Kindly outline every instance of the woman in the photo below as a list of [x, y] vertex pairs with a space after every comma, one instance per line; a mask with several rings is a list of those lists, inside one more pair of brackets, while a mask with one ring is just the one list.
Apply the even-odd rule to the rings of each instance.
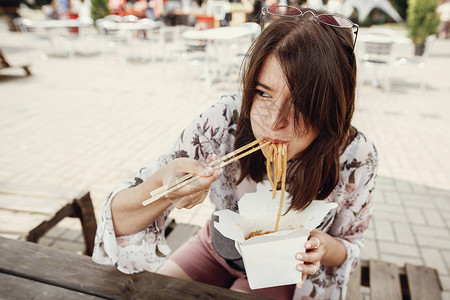
[[[99, 263], [114, 264], [123, 272], [132, 273], [144, 270], [152, 271], [189, 280], [194, 280], [276, 299], [344, 299], [350, 272], [358, 261], [363, 242], [363, 234], [367, 227], [372, 213], [372, 193], [375, 185], [377, 154], [374, 146], [366, 136], [350, 125], [355, 101], [356, 67], [353, 33], [349, 29], [354, 26], [349, 20], [308, 12], [302, 13], [293, 8], [275, 7], [264, 10], [271, 16], [286, 15], [266, 26], [249, 51], [243, 74], [242, 95], [228, 96], [202, 114], [184, 130], [172, 149], [158, 159], [153, 166], [141, 170], [135, 179], [124, 182], [112, 194], [107, 201], [97, 234], [93, 259]], [[205, 166], [214, 154], [220, 157], [260, 137], [270, 141], [287, 143], [288, 149], [287, 191], [292, 195], [291, 209], [300, 210], [316, 199], [338, 203], [338, 208], [330, 212], [319, 227], [313, 231], [305, 244], [306, 252], [291, 254], [298, 259], [297, 270], [303, 274], [298, 284], [253, 290], [249, 288], [242, 260], [232, 241], [224, 237], [208, 222], [199, 233], [169, 257], [164, 241], [164, 220], [173, 207], [191, 208], [204, 200], [208, 192], [217, 210], [228, 209], [237, 211], [237, 204], [242, 195], [256, 190], [256, 183], [266, 179], [265, 151], [258, 151], [218, 171]], [[193, 173], [201, 175], [196, 184], [181, 188], [145, 207], [140, 203], [148, 198], [151, 191], [168, 183], [180, 173]]]

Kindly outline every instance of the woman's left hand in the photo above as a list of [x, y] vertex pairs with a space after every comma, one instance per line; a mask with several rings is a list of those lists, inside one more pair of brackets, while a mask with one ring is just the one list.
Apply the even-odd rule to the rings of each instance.
[[306, 252], [299, 252], [295, 254], [296, 259], [304, 263], [298, 263], [296, 267], [298, 271], [302, 272], [302, 280], [297, 284], [297, 288], [301, 289], [308, 275], [312, 275], [316, 274], [319, 270], [321, 265], [321, 261], [327, 251], [326, 242], [328, 235], [325, 233], [315, 228], [310, 234], [309, 239], [305, 243], [305, 248]]

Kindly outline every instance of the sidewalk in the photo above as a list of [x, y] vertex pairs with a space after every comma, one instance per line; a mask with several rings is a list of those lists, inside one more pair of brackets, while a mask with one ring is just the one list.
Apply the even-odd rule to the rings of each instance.
[[[209, 87], [200, 78], [201, 68], [184, 69], [182, 64], [158, 62], [139, 64], [125, 64], [113, 57], [95, 56], [40, 60], [38, 51], [27, 45], [22, 35], [7, 32], [4, 24], [0, 23], [0, 47], [11, 62], [21, 63], [25, 59], [31, 60], [33, 77], [22, 77], [22, 70], [7, 70], [0, 72], [0, 181], [28, 182], [90, 189], [98, 218], [106, 197], [121, 179], [130, 177], [169, 147], [187, 123], [216, 101], [223, 93], [236, 93], [236, 84], [232, 82], [219, 83]], [[434, 267], [438, 270], [444, 290], [444, 300], [450, 298], [450, 117], [450, 40], [437, 40], [431, 51], [427, 67], [427, 90], [420, 91], [417, 70], [397, 69], [390, 94], [366, 84], [359, 89], [354, 125], [373, 140], [380, 154], [379, 176], [377, 181], [375, 213], [366, 237], [366, 248], [363, 253], [363, 258], [376, 258], [402, 265], [406, 262]], [[41, 244], [76, 252], [84, 250], [79, 221], [67, 219], [63, 221], [40, 240]], [[173, 216], [180, 222], [187, 222], [203, 225], [210, 215], [211, 207], [206, 203], [190, 211], [174, 211]]]

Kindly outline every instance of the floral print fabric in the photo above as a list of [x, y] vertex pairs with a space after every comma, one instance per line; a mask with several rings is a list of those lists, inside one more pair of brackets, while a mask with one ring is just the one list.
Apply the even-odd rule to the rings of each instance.
[[[221, 101], [211, 107], [201, 115], [184, 130], [172, 148], [164, 154], [151, 166], [140, 170], [134, 179], [123, 181], [107, 199], [97, 231], [93, 259], [97, 263], [114, 265], [121, 271], [129, 274], [144, 271], [156, 271], [170, 253], [164, 238], [164, 224], [171, 208], [166, 211], [143, 231], [127, 236], [116, 237], [112, 221], [110, 204], [114, 196], [120, 191], [143, 182], [163, 165], [176, 158], [187, 157], [204, 161], [209, 154], [215, 154], [220, 157], [234, 150], [235, 132], [241, 104], [240, 95], [222, 97]], [[296, 290], [293, 298], [298, 300], [317, 299], [344, 299], [348, 280], [351, 272], [358, 262], [363, 245], [363, 234], [367, 227], [372, 214], [373, 202], [372, 194], [374, 189], [377, 166], [377, 153], [373, 144], [360, 131], [340, 156], [341, 170], [340, 181], [332, 193], [325, 201], [338, 203], [338, 207], [330, 212], [318, 228], [342, 241], [347, 250], [347, 258], [341, 266], [333, 268], [321, 267], [319, 271], [308, 279], [301, 290]], [[243, 193], [255, 191], [256, 183], [247, 181], [244, 187], [235, 185], [235, 178], [239, 172], [237, 162], [225, 167], [218, 179], [211, 185], [210, 198], [217, 210], [229, 209], [236, 211], [239, 198]], [[220, 255], [221, 249], [215, 249]]]

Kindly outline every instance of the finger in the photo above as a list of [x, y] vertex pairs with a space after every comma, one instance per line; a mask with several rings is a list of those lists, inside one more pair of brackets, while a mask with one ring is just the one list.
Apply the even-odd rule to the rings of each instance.
[[208, 165], [204, 163], [199, 161], [194, 161], [190, 167], [192, 167], [192, 170], [188, 172], [191, 173], [193, 173], [198, 175], [201, 176], [211, 176], [214, 172], [215, 171], [214, 168], [207, 166]]
[[319, 238], [315, 237], [311, 237], [308, 241], [305, 242], [305, 247], [307, 250], [316, 249], [320, 247], [321, 242]]
[[190, 203], [185, 206], [185, 208], [190, 209], [202, 203], [207, 198], [208, 192], [209, 191], [203, 191], [193, 197], [196, 198]]
[[295, 258], [300, 261], [312, 263], [314, 263], [321, 260], [322, 256], [321, 252], [315, 251], [305, 253], [303, 252], [296, 253]]
[[217, 159], [217, 155], [214, 153], [212, 153], [208, 155], [206, 159], [206, 164], [208, 164], [212, 162]]
[[172, 198], [171, 201], [175, 206], [175, 207], [179, 209], [181, 208], [185, 208], [189, 209], [203, 202], [206, 197], [208, 193], [208, 190], [198, 190], [195, 192], [191, 193], [187, 195], [181, 195], [177, 197]]
[[212, 173], [212, 168], [207, 166], [207, 164], [203, 162], [197, 160], [185, 158], [181, 158], [173, 161], [172, 160], [174, 170], [176, 170], [177, 175], [176, 177], [180, 176], [184, 176], [186, 174], [195, 174], [201, 176], [210, 176]]
[[305, 272], [306, 274], [313, 275], [317, 273], [319, 268], [318, 267], [316, 264], [305, 264], [305, 270], [306, 268]]
[[296, 286], [299, 290], [300, 289], [302, 288], [305, 281], [306, 281], [307, 275], [308, 274], [302, 274], [302, 277], [300, 282], [296, 284], [298, 285]]
[[178, 193], [184, 195], [191, 194], [195, 194], [199, 192], [207, 191], [209, 190], [212, 183], [216, 180], [218, 175], [216, 173], [215, 175], [208, 177], [200, 177], [191, 182], [185, 186], [178, 189]]
[[297, 271], [299, 271], [303, 273], [304, 274], [312, 274], [316, 273], [319, 269], [320, 264], [318, 263], [312, 264], [308, 264], [304, 263], [306, 264], [298, 264], [296, 267]]

